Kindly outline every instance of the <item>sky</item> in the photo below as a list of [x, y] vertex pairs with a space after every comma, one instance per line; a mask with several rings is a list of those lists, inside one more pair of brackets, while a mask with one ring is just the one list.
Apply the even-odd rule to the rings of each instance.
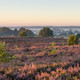
[[80, 0], [0, 0], [0, 26], [80, 26]]

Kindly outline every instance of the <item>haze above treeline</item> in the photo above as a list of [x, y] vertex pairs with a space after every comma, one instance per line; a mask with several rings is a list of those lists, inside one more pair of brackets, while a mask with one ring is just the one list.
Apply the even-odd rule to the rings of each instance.
[[19, 28], [21, 27], [28, 28], [26, 27], [31, 28], [41, 28], [45, 27], [54, 28], [80, 28], [80, 26], [0, 26], [1, 27], [12, 27]]

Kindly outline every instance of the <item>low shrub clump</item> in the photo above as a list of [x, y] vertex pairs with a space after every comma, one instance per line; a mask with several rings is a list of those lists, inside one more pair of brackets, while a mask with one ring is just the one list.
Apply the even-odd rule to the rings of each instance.
[[59, 50], [57, 49], [53, 49], [49, 54], [49, 55], [53, 55], [57, 53]]
[[75, 35], [70, 35], [68, 41], [67, 39], [67, 44], [70, 45], [77, 45], [79, 41], [79, 38]]
[[51, 48], [55, 46], [56, 44], [54, 41], [51, 45]]
[[17, 59], [18, 57], [16, 54], [12, 56], [12, 59]]

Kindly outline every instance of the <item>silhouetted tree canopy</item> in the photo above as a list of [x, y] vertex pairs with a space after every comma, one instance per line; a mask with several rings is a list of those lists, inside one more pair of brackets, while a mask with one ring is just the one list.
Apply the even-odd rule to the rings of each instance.
[[33, 37], [34, 35], [34, 34], [31, 30], [23, 28], [20, 28], [19, 30], [19, 34], [21, 31], [25, 31], [26, 32], [28, 37]]
[[27, 33], [24, 31], [22, 31], [17, 35], [22, 36], [27, 36]]
[[53, 37], [53, 31], [49, 29], [51, 28], [44, 28], [42, 29], [41, 29], [38, 35], [40, 37]]
[[77, 37], [80, 38], [80, 34], [77, 34]]
[[17, 29], [13, 30], [10, 29], [6, 27], [2, 27], [1, 29], [0, 27], [0, 36], [12, 36], [10, 35], [18, 36], [18, 32]]

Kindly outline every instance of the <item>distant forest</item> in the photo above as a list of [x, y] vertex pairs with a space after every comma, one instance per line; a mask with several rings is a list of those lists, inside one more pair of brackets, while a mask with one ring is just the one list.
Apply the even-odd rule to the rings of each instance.
[[[11, 37], [15, 36], [19, 36], [18, 35], [21, 31], [25, 31], [27, 33], [27, 37], [37, 37], [39, 33], [39, 32], [43, 27], [41, 26], [30, 26], [28, 27], [25, 26], [21, 27], [1, 27], [0, 30], [0, 36], [13, 36]], [[43, 26], [45, 27], [43, 28], [47, 27], [51, 29], [53, 31], [54, 37], [62, 37], [67, 38], [70, 36], [68, 35], [73, 35], [74, 34], [75, 35], [80, 34], [80, 26], [70, 26], [72, 27], [68, 26]], [[13, 29], [12, 30], [12, 28], [13, 28]]]

